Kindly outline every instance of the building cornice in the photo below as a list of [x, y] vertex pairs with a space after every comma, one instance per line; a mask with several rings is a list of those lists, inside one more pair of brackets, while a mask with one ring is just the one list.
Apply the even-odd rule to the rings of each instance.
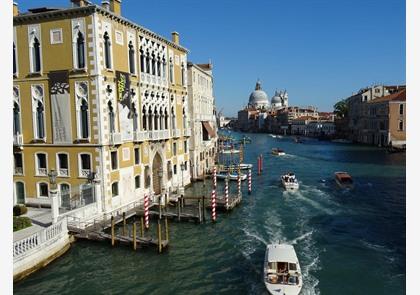
[[89, 6], [71, 8], [61, 9], [50, 11], [35, 13], [22, 14], [13, 17], [13, 22], [14, 26], [16, 25], [29, 24], [39, 21], [44, 20], [48, 20], [61, 19], [67, 17], [86, 16], [92, 14], [96, 12], [100, 14], [108, 17], [114, 20], [138, 30], [139, 32], [156, 39], [176, 49], [189, 54], [189, 50], [179, 45], [174, 43], [144, 27], [141, 26], [129, 20], [101, 7], [97, 5], [87, 5]]

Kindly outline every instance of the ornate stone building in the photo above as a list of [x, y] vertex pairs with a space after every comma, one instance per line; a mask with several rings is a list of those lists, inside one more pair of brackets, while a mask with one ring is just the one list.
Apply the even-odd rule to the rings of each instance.
[[188, 140], [191, 132], [188, 123], [187, 50], [179, 44], [179, 34], [174, 32], [169, 40], [121, 16], [121, 0], [103, 1], [102, 7], [83, 0], [72, 0], [72, 7], [63, 9], [47, 8], [36, 8], [20, 14], [14, 6], [13, 50], [14, 64], [13, 70], [14, 156], [14, 203], [49, 203], [49, 185], [48, 173], [54, 169], [57, 173], [57, 185], [61, 195], [60, 206], [64, 207], [76, 197], [83, 204], [84, 189], [89, 181], [96, 180], [95, 192], [99, 210], [106, 212], [141, 198], [146, 194], [157, 194], [188, 184], [190, 179]]

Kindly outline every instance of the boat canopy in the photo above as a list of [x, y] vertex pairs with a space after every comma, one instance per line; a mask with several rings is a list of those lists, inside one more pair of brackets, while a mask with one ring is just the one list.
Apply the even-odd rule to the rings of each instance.
[[292, 245], [280, 244], [270, 244], [272, 245], [268, 245], [268, 256], [267, 258], [268, 262], [282, 262], [297, 263], [298, 261], [296, 254]]

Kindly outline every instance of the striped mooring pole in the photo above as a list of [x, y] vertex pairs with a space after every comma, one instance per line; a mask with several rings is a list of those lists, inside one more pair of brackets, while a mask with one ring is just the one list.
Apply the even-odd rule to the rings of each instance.
[[260, 163], [261, 161], [260, 167], [262, 173], [263, 170], [263, 157], [261, 153], [260, 158]]
[[216, 167], [217, 166], [214, 166], [213, 169], [213, 187], [216, 188], [217, 184], [217, 179], [216, 172], [217, 174]]
[[248, 172], [248, 194], [251, 194], [252, 190], [252, 176], [251, 169], [249, 169]]
[[241, 194], [241, 179], [240, 175], [241, 177], [239, 170], [238, 173], [238, 183], [237, 181], [238, 189], [238, 196], [242, 195]]
[[211, 199], [212, 215], [212, 221], [215, 222], [216, 220], [216, 194], [215, 187], [212, 191]]
[[229, 204], [229, 202], [228, 204], [229, 200], [229, 181], [228, 176], [225, 180], [225, 205], [227, 210]]
[[145, 225], [146, 229], [150, 228], [149, 227], [149, 196], [146, 194], [144, 197], [144, 209]]

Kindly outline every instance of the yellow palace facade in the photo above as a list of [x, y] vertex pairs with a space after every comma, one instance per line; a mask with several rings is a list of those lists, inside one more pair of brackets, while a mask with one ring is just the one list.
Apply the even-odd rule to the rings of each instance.
[[[36, 8], [24, 13], [18, 13], [18, 7], [14, 5], [13, 52], [13, 87], [14, 203], [39, 204], [48, 203], [50, 186], [48, 174], [54, 169], [57, 173], [57, 187], [62, 196], [80, 195], [86, 185], [93, 180], [97, 183], [96, 198], [101, 201], [101, 211], [106, 212], [142, 198], [146, 194], [159, 194], [176, 190], [190, 182], [189, 153], [188, 141], [191, 131], [189, 124], [187, 82], [187, 50], [179, 44], [179, 36], [177, 32], [172, 33], [172, 40], [168, 40], [122, 17], [120, 0], [103, 1], [101, 7], [82, 0], [71, 0], [72, 7], [64, 9]], [[60, 205], [64, 206], [68, 200], [60, 199]]]

